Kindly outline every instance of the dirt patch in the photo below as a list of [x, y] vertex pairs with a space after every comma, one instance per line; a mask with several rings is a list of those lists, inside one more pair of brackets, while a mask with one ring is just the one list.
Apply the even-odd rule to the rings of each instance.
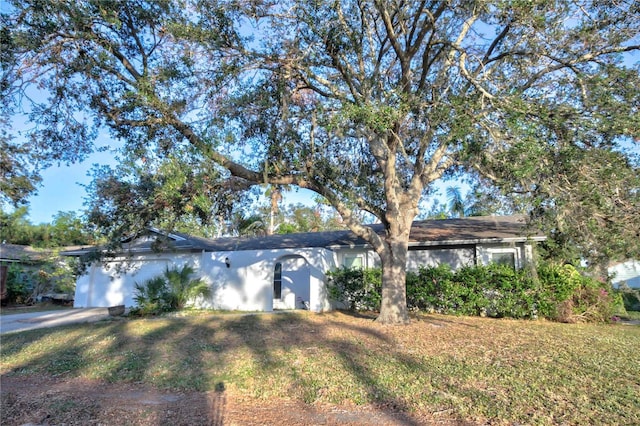
[[276, 424], [297, 425], [409, 425], [428, 424], [451, 425], [472, 425], [446, 418], [446, 413], [426, 416], [401, 413], [384, 407], [360, 406], [311, 405], [295, 400], [272, 400], [266, 401], [242, 398], [229, 392], [222, 383], [212, 392], [189, 392], [163, 391], [138, 383], [117, 384], [76, 378], [66, 379], [37, 376], [1, 376], [0, 380], [1, 414], [0, 423], [4, 425], [87, 425], [110, 424], [143, 425], [260, 425]]

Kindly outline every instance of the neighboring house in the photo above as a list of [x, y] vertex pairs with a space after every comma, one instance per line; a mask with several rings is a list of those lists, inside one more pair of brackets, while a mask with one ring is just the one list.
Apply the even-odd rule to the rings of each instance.
[[636, 260], [629, 260], [624, 262], [618, 263], [609, 267], [608, 270], [609, 275], [613, 276], [612, 282], [616, 288], [617, 287], [624, 282], [631, 288], [640, 288], [640, 261]]
[[[124, 243], [121, 256], [100, 262], [93, 262], [85, 274], [77, 279], [74, 307], [105, 307], [119, 305], [134, 306], [134, 286], [162, 273], [168, 267], [179, 267], [190, 264], [212, 287], [212, 299], [197, 301], [200, 307], [228, 310], [253, 311], [306, 308], [318, 312], [333, 309], [328, 296], [326, 272], [339, 267], [379, 267], [380, 260], [368, 244], [348, 230], [278, 235], [255, 238], [236, 238], [206, 239], [178, 233], [163, 234], [157, 230], [151, 230], [147, 236]], [[466, 265], [487, 264], [491, 262], [507, 263], [519, 268], [533, 258], [533, 243], [546, 239], [542, 234], [529, 232], [522, 216], [504, 217], [476, 217], [415, 222], [411, 231], [407, 266], [411, 270], [423, 265], [430, 266], [447, 263], [454, 269]], [[171, 250], [156, 251], [151, 247], [159, 236], [167, 237]], [[89, 252], [85, 249], [64, 253], [71, 256], [84, 256]], [[378, 233], [384, 232], [382, 225], [372, 225]]]
[[7, 288], [7, 279], [10, 265], [19, 265], [22, 271], [21, 278], [26, 286], [30, 288], [35, 285], [28, 272], [37, 272], [50, 254], [50, 251], [36, 250], [30, 246], [2, 243], [0, 246], [0, 300], [4, 303], [8, 297]]

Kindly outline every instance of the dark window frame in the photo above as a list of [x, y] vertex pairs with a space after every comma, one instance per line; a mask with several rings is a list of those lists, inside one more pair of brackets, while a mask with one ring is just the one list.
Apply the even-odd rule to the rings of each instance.
[[281, 301], [282, 295], [282, 263], [277, 262], [274, 267], [274, 278], [273, 283], [274, 295], [274, 299], [280, 299]]

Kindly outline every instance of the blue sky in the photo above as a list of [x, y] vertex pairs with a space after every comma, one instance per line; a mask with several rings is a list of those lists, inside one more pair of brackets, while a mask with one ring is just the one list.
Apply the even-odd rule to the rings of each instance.
[[43, 182], [36, 195], [29, 198], [29, 218], [33, 224], [50, 223], [55, 215], [59, 212], [76, 212], [80, 215], [84, 208], [83, 203], [87, 193], [81, 184], [88, 185], [92, 179], [87, 175], [93, 164], [113, 164], [113, 156], [108, 153], [99, 153], [93, 155], [88, 159], [80, 164], [53, 166], [42, 173]]
[[[42, 184], [39, 188], [37, 193], [29, 198], [29, 219], [33, 224], [50, 223], [58, 212], [76, 212], [79, 216], [85, 208], [84, 203], [87, 194], [85, 188], [81, 185], [87, 185], [91, 182], [91, 178], [88, 174], [94, 164], [107, 165], [113, 165], [117, 164], [112, 153], [106, 152], [101, 152], [92, 155], [81, 163], [69, 165], [57, 165], [42, 171]], [[284, 204], [294, 203], [313, 204], [314, 193], [303, 189], [294, 190], [284, 193]], [[102, 143], [106, 145], [112, 143], [105, 138]]]
[[[29, 218], [32, 224], [50, 223], [55, 215], [60, 212], [76, 212], [79, 216], [83, 209], [84, 200], [87, 195], [85, 189], [80, 185], [88, 185], [92, 179], [87, 175], [93, 164], [103, 165], [107, 164], [116, 165], [114, 155], [108, 151], [103, 151], [92, 154], [81, 163], [71, 164], [55, 164], [41, 172], [42, 182], [38, 188], [37, 193], [28, 198]], [[26, 131], [34, 125], [28, 121], [26, 112], [13, 115], [11, 119], [11, 129], [18, 142], [23, 142], [21, 131]], [[95, 142], [95, 147], [111, 147], [121, 145], [112, 140], [106, 131], [102, 131]]]
[[[81, 184], [88, 185], [92, 179], [86, 175], [94, 163], [101, 164], [113, 164], [112, 156], [107, 153], [101, 153], [92, 156], [83, 163], [67, 166], [56, 166], [42, 172], [43, 184], [38, 190], [38, 194], [29, 198], [29, 219], [33, 224], [50, 223], [58, 212], [77, 212], [79, 216], [84, 209], [83, 202], [87, 195], [85, 189]], [[313, 193], [305, 190], [293, 190], [285, 194], [285, 204], [294, 203], [312, 203]]]

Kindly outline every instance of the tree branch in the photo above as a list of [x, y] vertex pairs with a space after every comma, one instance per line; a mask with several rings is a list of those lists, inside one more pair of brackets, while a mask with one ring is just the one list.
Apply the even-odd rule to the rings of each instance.
[[590, 52], [572, 60], [567, 60], [546, 54], [541, 54], [558, 64], [547, 67], [534, 74], [521, 88], [522, 92], [528, 89], [537, 81], [544, 76], [555, 71], [565, 68], [569, 68], [578, 64], [592, 61], [599, 57], [610, 54], [627, 52], [635, 50], [640, 50], [640, 45], [632, 45], [628, 46], [620, 46], [613, 48], [601, 50], [597, 52]]

